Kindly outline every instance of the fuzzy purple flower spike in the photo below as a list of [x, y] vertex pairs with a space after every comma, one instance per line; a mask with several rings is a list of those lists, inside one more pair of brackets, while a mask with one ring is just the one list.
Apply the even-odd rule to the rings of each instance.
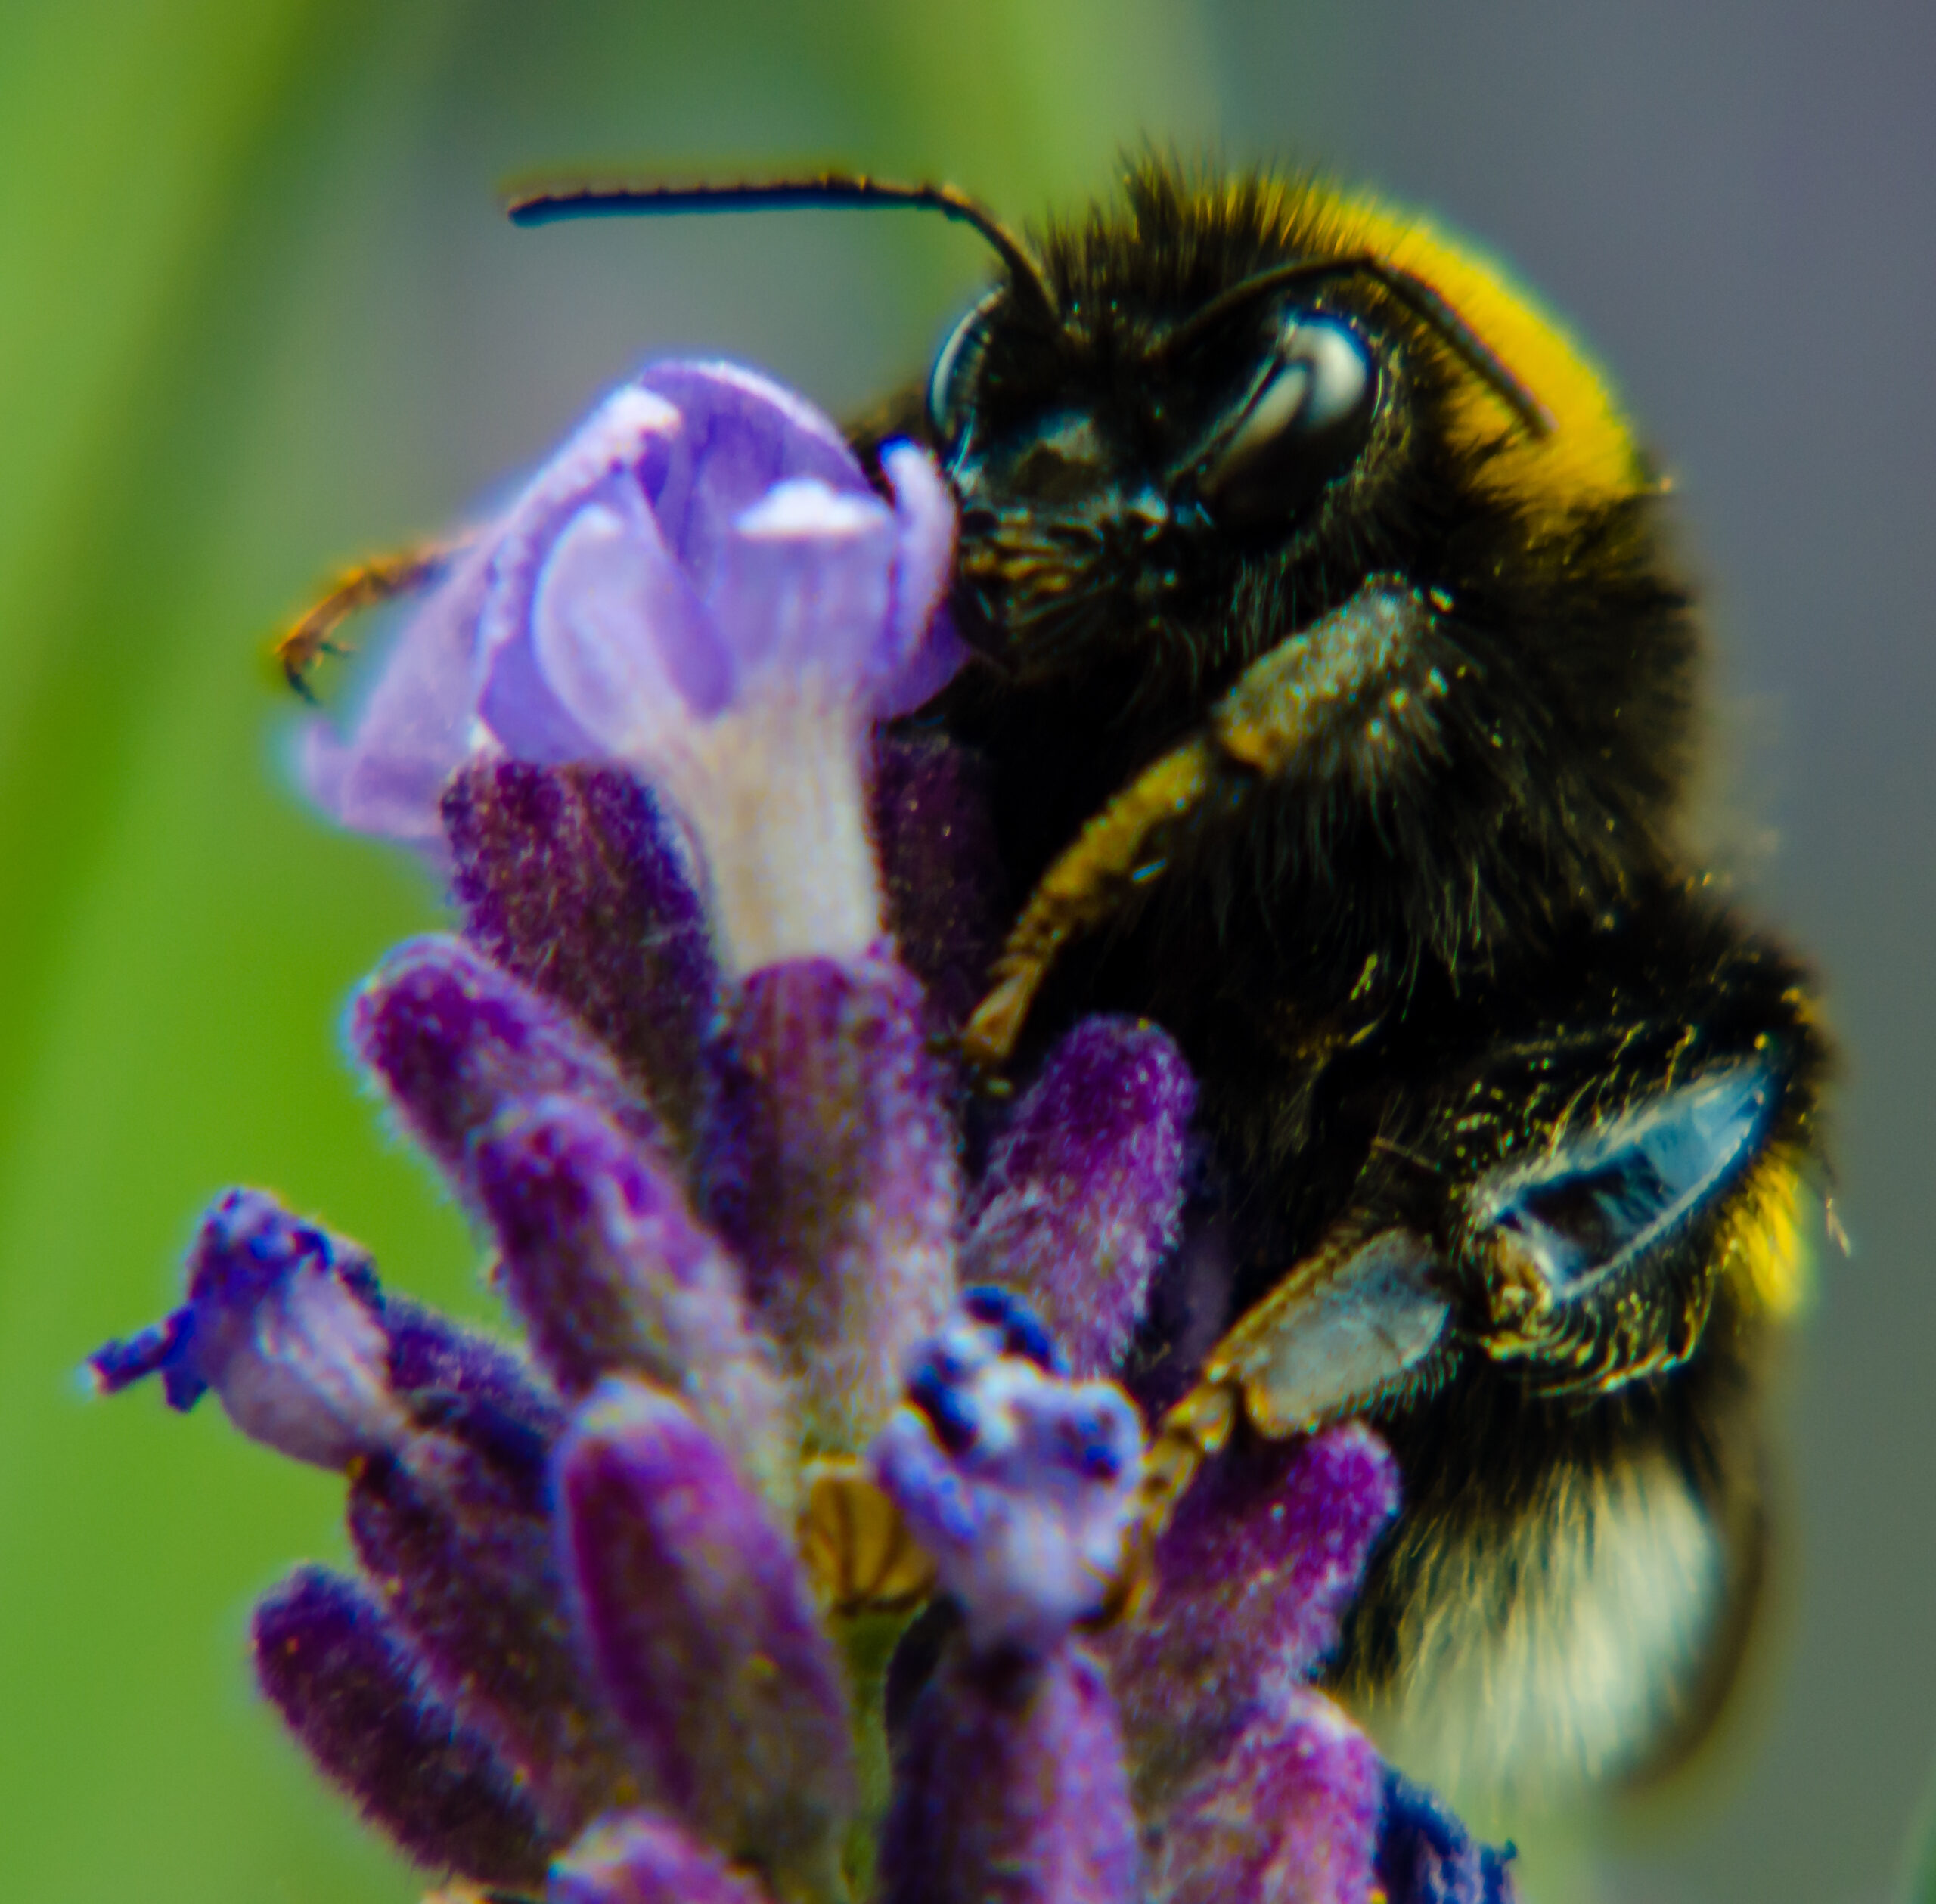
[[1074, 1383], [1044, 1326], [1015, 1298], [994, 1288], [975, 1291], [920, 1360], [904, 1406], [877, 1437], [871, 1459], [878, 1481], [935, 1561], [940, 1587], [960, 1608], [961, 1622], [914, 1705], [897, 1759], [895, 1800], [883, 1842], [881, 1896], [890, 1904], [951, 1904], [996, 1899], [1019, 1904], [1132, 1904], [1140, 1892], [1137, 1826], [1115, 1709], [1097, 1662], [1072, 1636], [1078, 1623], [1100, 1617], [1115, 1592], [1126, 1560], [1143, 1456], [1140, 1422], [1124, 1393], [1108, 1382]]
[[363, 1252], [256, 1189], [228, 1192], [196, 1234], [182, 1306], [91, 1361], [104, 1392], [156, 1376], [178, 1409], [211, 1392], [246, 1435], [343, 1476], [355, 1572], [299, 1566], [257, 1608], [254, 1655], [262, 1689], [321, 1770], [417, 1865], [492, 1896], [566, 1904], [1506, 1904], [1510, 1874], [1310, 1684], [1396, 1498], [1390, 1456], [1361, 1425], [1283, 1447], [1227, 1449], [1154, 1544], [1154, 1602], [1122, 1626], [1140, 1527], [1143, 1422], [1112, 1374], [1153, 1327], [1153, 1293], [1187, 1251], [1192, 1078], [1160, 1028], [1112, 1019], [1072, 1026], [1005, 1114], [984, 1104], [962, 1130], [963, 1087], [935, 1043], [982, 992], [1004, 902], [975, 761], [933, 733], [882, 729], [942, 686], [963, 656], [940, 608], [954, 544], [950, 498], [923, 451], [890, 445], [877, 490], [827, 420], [759, 375], [721, 364], [662, 364], [613, 395], [501, 516], [473, 532], [405, 631], [354, 730], [309, 735], [311, 790], [343, 824], [415, 844], [450, 873], [461, 932], [399, 947], [361, 990], [349, 1018], [352, 1053], [492, 1245], [494, 1283], [526, 1346], [500, 1345], [384, 1290]]

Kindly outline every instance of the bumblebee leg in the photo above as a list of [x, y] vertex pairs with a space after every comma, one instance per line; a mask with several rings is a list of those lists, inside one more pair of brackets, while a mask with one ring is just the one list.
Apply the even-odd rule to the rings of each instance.
[[1312, 1431], [1400, 1390], [1436, 1350], [1450, 1312], [1432, 1282], [1438, 1266], [1429, 1246], [1408, 1233], [1395, 1229], [1324, 1251], [1299, 1267], [1226, 1336], [1205, 1363], [1202, 1378], [1163, 1418], [1146, 1458], [1131, 1567], [1105, 1617], [1111, 1620], [1141, 1608], [1153, 1586], [1153, 1552], [1179, 1501], [1205, 1465], [1225, 1446], [1241, 1417], [1254, 1430], [1274, 1440]]
[[[1159, 833], [1201, 806], [1219, 780], [1235, 774], [1252, 784], [1292, 774], [1306, 758], [1335, 746], [1358, 724], [1360, 700], [1410, 656], [1415, 664], [1429, 616], [1409, 592], [1373, 584], [1315, 625], [1304, 639], [1283, 643], [1255, 660], [1211, 710], [1206, 727], [1143, 771], [1092, 820], [1038, 882], [996, 966], [997, 986], [970, 1018], [962, 1041], [970, 1061], [985, 1068], [998, 1068], [1011, 1055], [1032, 1003], [1064, 945], [1109, 916], [1129, 890], [1164, 873]], [[1395, 724], [1401, 702], [1430, 730], [1429, 704], [1443, 689], [1429, 668], [1416, 695], [1389, 699], [1387, 719]]]
[[1136, 1519], [1128, 1544], [1127, 1561], [1109, 1601], [1091, 1625], [1104, 1628], [1141, 1611], [1148, 1603], [1156, 1583], [1155, 1548], [1178, 1502], [1205, 1463], [1224, 1446], [1236, 1422], [1240, 1404], [1236, 1392], [1227, 1386], [1200, 1385], [1168, 1412], [1149, 1446], [1137, 1497]]
[[972, 1063], [987, 1069], [998, 1068], [1011, 1055], [1031, 1005], [1060, 950], [1071, 938], [1109, 916], [1125, 890], [1161, 872], [1162, 861], [1147, 857], [1149, 842], [1159, 828], [1199, 805], [1212, 784], [1218, 762], [1208, 737], [1199, 735], [1160, 758], [1087, 823], [1075, 842], [1048, 868], [1015, 925], [995, 968], [998, 984], [975, 1010], [961, 1036], [963, 1050]]
[[309, 678], [324, 656], [346, 652], [334, 638], [337, 630], [354, 616], [441, 579], [457, 551], [454, 546], [439, 544], [368, 560], [343, 572], [327, 592], [276, 640], [271, 653], [290, 687], [305, 700], [315, 701]]

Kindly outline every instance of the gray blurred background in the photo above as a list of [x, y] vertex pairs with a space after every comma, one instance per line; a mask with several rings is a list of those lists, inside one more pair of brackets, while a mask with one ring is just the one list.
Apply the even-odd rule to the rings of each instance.
[[1541, 1897], [1810, 1904], [1902, 1895], [1936, 1739], [1936, 1488], [1931, 1486], [1936, 1310], [1925, 1226], [1936, 1040], [1925, 945], [1936, 916], [1936, 747], [1929, 739], [1935, 494], [1936, 11], [1919, 5], [1287, 5], [1253, 0], [991, 0], [959, 5], [377, 4], [361, 0], [76, 0], [0, 18], [0, 1893], [40, 1903], [399, 1901], [416, 1887], [311, 1782], [247, 1692], [240, 1646], [248, 1601], [294, 1557], [340, 1553], [334, 1487], [243, 1445], [216, 1420], [77, 1401], [69, 1372], [95, 1341], [160, 1311], [195, 1211], [229, 1180], [266, 1181], [371, 1243], [392, 1282], [480, 1314], [473, 1242], [416, 1162], [380, 1133], [342, 1062], [334, 1029], [348, 989], [389, 941], [437, 921], [436, 895], [375, 847], [329, 837], [287, 794], [275, 740], [286, 718], [251, 650], [337, 561], [433, 531], [551, 443], [599, 392], [650, 353], [694, 347], [764, 363], [838, 412], [921, 368], [987, 262], [969, 236], [904, 214], [510, 231], [495, 209], [507, 179], [579, 164], [718, 175], [825, 161], [955, 180], [1019, 221], [1109, 188], [1119, 149], [1143, 138], [1230, 159], [1311, 158], [1432, 209], [1516, 265], [1609, 364], [1670, 472], [1716, 633], [1714, 834], [1751, 901], [1820, 962], [1845, 1058], [1835, 1140], [1851, 1258], [1824, 1256], [1820, 1302], [1786, 1382], [1792, 1539], [1764, 1670], [1719, 1751], [1686, 1795], [1626, 1813], [1596, 1850], [1548, 1859]]

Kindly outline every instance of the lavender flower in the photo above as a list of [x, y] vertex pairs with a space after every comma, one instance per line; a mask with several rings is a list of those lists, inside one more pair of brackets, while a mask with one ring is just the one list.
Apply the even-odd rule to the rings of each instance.
[[1126, 1560], [1142, 1454], [1140, 1425], [1127, 1397], [1111, 1384], [1069, 1382], [1059, 1354], [1033, 1314], [997, 1289], [975, 1292], [917, 1365], [906, 1405], [877, 1437], [872, 1459], [880, 1483], [935, 1559], [940, 1584], [960, 1605], [963, 1621], [909, 1718], [882, 1850], [883, 1896], [898, 1904], [939, 1904], [999, 1898], [1019, 1904], [1131, 1904], [1140, 1890], [1137, 1829], [1115, 1709], [1096, 1662], [1070, 1636], [1076, 1622], [1098, 1616], [1113, 1594]]
[[495, 1283], [529, 1341], [529, 1360], [383, 1290], [363, 1252], [251, 1189], [219, 1200], [194, 1240], [184, 1305], [92, 1361], [107, 1391], [155, 1375], [177, 1409], [212, 1391], [245, 1434], [343, 1475], [358, 1576], [299, 1568], [258, 1610], [256, 1657], [263, 1688], [318, 1764], [407, 1854], [430, 1868], [554, 1904], [1112, 1904], [1220, 1898], [1481, 1904], [1510, 1896], [1509, 1878], [1308, 1683], [1396, 1497], [1390, 1457], [1362, 1427], [1286, 1447], [1227, 1450], [1156, 1543], [1154, 1608], [1114, 1632], [1138, 1525], [1143, 1422], [1112, 1381], [1184, 1234], [1189, 1071], [1160, 1029], [1103, 1019], [1074, 1027], [993, 1135], [988, 1170], [970, 1181], [935, 1028], [957, 1022], [985, 981], [1000, 888], [973, 764], [945, 743], [874, 733], [945, 680], [960, 653], [937, 610], [953, 539], [947, 493], [919, 451], [889, 448], [882, 500], [827, 420], [760, 377], [723, 366], [663, 365], [612, 397], [501, 518], [479, 531], [405, 632], [352, 737], [310, 736], [310, 783], [340, 820], [424, 846], [451, 870], [464, 932], [400, 948], [363, 989], [351, 1016], [352, 1049], [494, 1246]]
[[442, 843], [438, 806], [450, 774], [466, 761], [497, 753], [541, 764], [600, 758], [620, 761], [659, 787], [698, 837], [721, 961], [735, 973], [811, 951], [858, 954], [881, 935], [880, 880], [868, 847], [862, 754], [870, 723], [915, 706], [945, 682], [961, 653], [937, 609], [952, 556], [952, 509], [933, 464], [911, 445], [891, 445], [882, 459], [894, 503], [883, 503], [833, 424], [777, 385], [732, 365], [659, 365], [608, 398], [501, 519], [478, 532], [406, 634], [349, 743], [312, 733], [306, 772], [319, 802], [347, 825], [427, 844]]
[[237, 1190], [222, 1199], [206, 1217], [189, 1257], [188, 1304], [140, 1335], [98, 1350], [89, 1363], [103, 1393], [112, 1393], [150, 1374], [161, 1375], [169, 1406], [185, 1411], [212, 1388], [243, 1433], [297, 1460], [340, 1471], [399, 1437], [408, 1426], [388, 1381], [389, 1343], [368, 1257], [352, 1244], [293, 1218], [264, 1194]]
[[969, 1644], [979, 1654], [1046, 1651], [1072, 1627], [1103, 1612], [1121, 1576], [1134, 1516], [1142, 1454], [1140, 1421], [1122, 1391], [1103, 1381], [1071, 1385], [1061, 1355], [1033, 1314], [997, 1289], [972, 1291], [957, 1316], [930, 1343], [913, 1369], [908, 1401], [876, 1437], [870, 1459], [880, 1486], [899, 1506], [917, 1540], [935, 1559], [940, 1585], [964, 1605]]

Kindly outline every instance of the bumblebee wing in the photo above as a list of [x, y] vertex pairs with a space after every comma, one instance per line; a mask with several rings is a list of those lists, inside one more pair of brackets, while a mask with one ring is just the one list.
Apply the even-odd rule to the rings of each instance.
[[1475, 1260], [1485, 1264], [1494, 1322], [1482, 1344], [1496, 1360], [1535, 1356], [1548, 1367], [1547, 1386], [1609, 1386], [1677, 1364], [1697, 1341], [1712, 1298], [1714, 1272], [1744, 1264], [1752, 1282], [1796, 1285], [1795, 1161], [1770, 1140], [1782, 1109], [1786, 1081], [1776, 1064], [1758, 1056], [1714, 1069], [1630, 1103], [1618, 1115], [1561, 1128], [1541, 1155], [1481, 1177], [1466, 1197], [1466, 1226]]
[[1608, 1123], [1562, 1133], [1547, 1153], [1534, 1161], [1481, 1178], [1470, 1202], [1479, 1226], [1498, 1236], [1531, 1269], [1553, 1300], [1572, 1298], [1632, 1267], [1701, 1211], [1748, 1160], [1773, 1118], [1780, 1092], [1773, 1066], [1752, 1059], [1644, 1099]]
[[1432, 1245], [1408, 1229], [1392, 1228], [1334, 1242], [1295, 1267], [1267, 1298], [1248, 1313], [1214, 1350], [1203, 1372], [1205, 1386], [1237, 1390], [1252, 1426], [1272, 1438], [1308, 1431], [1388, 1397], [1414, 1381], [1444, 1335], [1451, 1309], [1439, 1288], [1443, 1268]]
[[[1562, 1125], [1537, 1158], [1486, 1173], [1465, 1191], [1458, 1260], [1478, 1264], [1491, 1320], [1478, 1330], [1479, 1344], [1494, 1360], [1537, 1359], [1547, 1388], [1608, 1387], [1674, 1365], [1697, 1341], [1711, 1299], [1712, 1270], [1741, 1262], [1756, 1285], [1794, 1284], [1795, 1161], [1771, 1142], [1786, 1082], [1776, 1063], [1751, 1057], [1631, 1102], [1618, 1115]], [[1202, 1386], [1238, 1394], [1251, 1425], [1274, 1438], [1306, 1431], [1405, 1393], [1420, 1382], [1451, 1329], [1453, 1290], [1468, 1282], [1423, 1236], [1406, 1226], [1379, 1227], [1363, 1213], [1345, 1220], [1224, 1337], [1205, 1364]]]

